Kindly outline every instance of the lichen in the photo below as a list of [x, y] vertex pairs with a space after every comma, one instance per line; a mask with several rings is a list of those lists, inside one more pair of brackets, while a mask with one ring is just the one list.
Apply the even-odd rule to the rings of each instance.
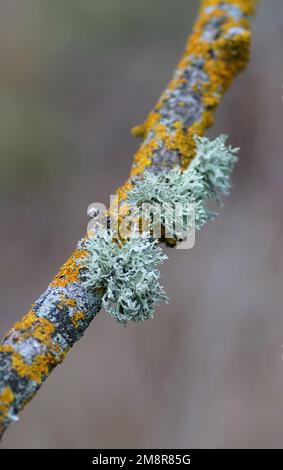
[[[148, 233], [140, 233], [139, 229], [134, 232], [126, 240], [110, 230], [101, 226], [89, 239], [84, 239], [79, 243], [78, 248], [85, 255], [78, 261], [81, 283], [90, 290], [99, 288], [103, 289], [102, 305], [118, 322], [125, 324], [131, 321], [138, 321], [153, 317], [154, 307], [167, 298], [159, 282], [160, 274], [157, 267], [166, 257], [162, 253], [160, 248], [156, 247], [157, 240], [152, 239]], [[212, 141], [206, 138], [195, 137], [196, 157], [187, 170], [183, 171], [178, 168], [156, 174], [149, 172], [145, 172], [128, 194], [126, 202], [132, 207], [133, 203], [138, 209], [138, 214], [142, 215], [140, 211], [145, 203], [149, 204], [157, 214], [161, 215], [160, 223], [170, 232], [175, 227], [174, 237], [178, 240], [182, 240], [185, 234], [184, 224], [186, 228], [192, 223], [188, 220], [191, 215], [191, 204], [195, 207], [193, 226], [199, 229], [214, 215], [206, 208], [206, 201], [213, 200], [220, 202], [222, 194], [227, 194], [230, 186], [230, 176], [237, 158], [236, 154], [239, 150], [225, 145], [228, 136], [221, 136]], [[170, 227], [167, 227], [168, 206], [173, 207], [181, 204], [183, 208], [182, 216], [185, 222], [181, 227], [181, 232], [176, 226], [175, 212], [171, 212]]]
[[[220, 203], [222, 194], [227, 196], [230, 186], [230, 178], [234, 165], [237, 160], [236, 155], [240, 149], [225, 145], [227, 137], [223, 135], [213, 140], [202, 137], [195, 137], [196, 151], [196, 156], [185, 172], [178, 168], [165, 172], [156, 174], [149, 172], [145, 172], [128, 193], [127, 200], [132, 205], [136, 205], [142, 210], [145, 203], [152, 207], [153, 220], [156, 220], [157, 216], [161, 214], [161, 222], [165, 229], [165, 233], [172, 233], [172, 229], [175, 225], [175, 231], [172, 236], [181, 240], [190, 226], [195, 226], [198, 230], [209, 220], [216, 214], [207, 209], [206, 202], [213, 200]], [[183, 207], [183, 223], [178, 225], [181, 231], [176, 229], [176, 222], [174, 209], [176, 205]], [[194, 224], [190, 224], [191, 204], [194, 204]], [[172, 211], [167, 210], [172, 206]]]
[[59, 271], [54, 278], [51, 284], [54, 287], [65, 287], [69, 284], [73, 283], [77, 281], [79, 277], [79, 270], [77, 264], [77, 259], [82, 257], [84, 253], [77, 251], [75, 251], [70, 257], [63, 265], [60, 269]]
[[[155, 173], [171, 170], [174, 166], [180, 166], [185, 171], [195, 156], [196, 146], [195, 135], [203, 135], [204, 131], [213, 123], [214, 111], [236, 74], [244, 68], [249, 57], [251, 37], [250, 30], [250, 20], [255, 11], [256, 0], [204, 0], [193, 33], [190, 38], [183, 57], [178, 66], [173, 78], [145, 122], [135, 128], [133, 133], [144, 139], [140, 148], [136, 154], [130, 177], [117, 192], [120, 207], [124, 203], [122, 219], [127, 213], [126, 195], [139, 179], [143, 171]], [[105, 287], [101, 287], [89, 289], [82, 285], [80, 277], [82, 269], [77, 261], [89, 256], [87, 252], [80, 249], [75, 251], [61, 269], [45, 292], [32, 307], [32, 311], [12, 329], [0, 347], [0, 397], [5, 406], [4, 413], [0, 414], [0, 435], [13, 419], [14, 415], [31, 399], [54, 366], [61, 362], [72, 345], [80, 338], [91, 321], [100, 309], [102, 298], [105, 294]], [[219, 21], [219, 32], [213, 27]], [[106, 304], [110, 306], [111, 302], [106, 299]], [[28, 350], [30, 357], [25, 357]]]
[[14, 394], [9, 386], [8, 386], [4, 388], [0, 394], [0, 431], [1, 433], [2, 428], [1, 422], [4, 422], [7, 418], [11, 417], [9, 418], [11, 419], [13, 415], [13, 413], [11, 413], [11, 406], [13, 402], [14, 398]]
[[[31, 380], [34, 380], [38, 385], [42, 382], [52, 368], [58, 363], [62, 361], [65, 356], [66, 352], [61, 350], [53, 339], [53, 334], [55, 330], [55, 326], [50, 321], [45, 318], [40, 318], [32, 310], [23, 317], [21, 321], [17, 322], [7, 336], [5, 343], [1, 348], [1, 352], [7, 352], [11, 353], [12, 363], [12, 368], [18, 373], [20, 377], [26, 377]], [[27, 356], [24, 354], [27, 343], [30, 349], [30, 340], [37, 341], [36, 348], [34, 342], [32, 353]]]
[[221, 194], [228, 195], [230, 187], [230, 179], [234, 166], [237, 161], [237, 155], [240, 149], [238, 148], [234, 148], [230, 145], [225, 145], [228, 138], [228, 135], [221, 135], [213, 140], [203, 137], [195, 136], [196, 148], [196, 156], [189, 166], [188, 172], [193, 171], [197, 171], [203, 178], [209, 194], [209, 199], [216, 195], [217, 199], [221, 198]]
[[125, 325], [131, 321], [143, 321], [154, 316], [155, 307], [163, 301], [167, 301], [167, 297], [160, 283], [160, 273], [157, 267], [167, 258], [162, 252], [161, 248], [156, 246], [156, 240], [151, 239], [146, 233], [142, 234], [135, 233], [124, 243], [114, 238], [113, 233], [109, 230], [101, 228], [91, 239], [83, 239], [78, 246], [89, 253], [78, 262], [81, 270], [81, 282], [90, 290], [99, 287], [104, 288], [104, 294], [102, 298], [102, 305], [107, 312], [117, 320], [120, 324]]
[[170, 82], [146, 120], [132, 130], [133, 135], [140, 137], [144, 139], [134, 158], [134, 162], [129, 179], [118, 190], [119, 200], [124, 201], [127, 197], [127, 193], [135, 184], [136, 179], [146, 170], [154, 172], [162, 171], [181, 165], [182, 169], [186, 169], [195, 156], [194, 136], [203, 134], [214, 122], [214, 112], [223, 95], [230, 86], [235, 76], [244, 69], [249, 59], [251, 39], [250, 23], [255, 11], [257, 0], [203, 0], [200, 13], [192, 34], [189, 39], [183, 56]]
[[82, 320], [84, 319], [84, 313], [79, 311], [77, 312], [72, 316], [71, 321], [75, 328], [79, 328], [81, 321]]

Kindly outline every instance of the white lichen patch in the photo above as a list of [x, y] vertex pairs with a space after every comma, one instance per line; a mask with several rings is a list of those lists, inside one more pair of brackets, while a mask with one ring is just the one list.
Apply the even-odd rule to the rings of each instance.
[[[137, 180], [134, 188], [128, 192], [128, 202], [142, 208], [144, 204], [148, 204], [161, 214], [161, 222], [167, 233], [172, 233], [172, 224], [180, 227], [180, 223], [165, 216], [169, 213], [168, 207], [183, 206], [183, 232], [175, 231], [174, 235], [176, 239], [181, 239], [191, 225], [189, 218], [192, 212], [190, 207], [194, 204], [194, 226], [198, 230], [209, 220], [213, 218], [216, 214], [208, 210], [206, 203], [211, 200], [220, 203], [222, 194], [227, 195], [230, 187], [230, 176], [237, 159], [236, 155], [239, 150], [226, 145], [227, 136], [222, 135], [214, 140], [202, 137], [195, 137], [196, 147], [196, 156], [188, 168], [182, 172], [178, 167], [169, 171], [156, 174], [146, 171], [141, 178]], [[157, 218], [153, 209], [153, 220]]]
[[81, 276], [82, 284], [90, 290], [99, 288], [103, 289], [102, 306], [109, 313], [121, 324], [125, 325], [130, 321], [143, 321], [153, 317], [155, 309], [160, 303], [168, 300], [163, 288], [160, 284], [160, 272], [158, 267], [167, 257], [162, 252], [161, 248], [156, 246], [156, 242], [145, 233], [141, 235], [135, 233], [124, 243], [115, 240], [111, 231], [101, 228], [92, 238], [80, 241], [79, 248], [88, 252], [88, 256], [82, 258], [78, 261], [81, 267]]

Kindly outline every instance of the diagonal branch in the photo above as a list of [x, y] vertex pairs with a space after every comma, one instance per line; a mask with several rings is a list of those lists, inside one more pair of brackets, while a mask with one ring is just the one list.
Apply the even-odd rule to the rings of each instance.
[[[117, 190], [120, 206], [130, 188], [134, 186], [136, 177], [146, 169], [155, 172], [163, 171], [178, 166], [185, 169], [194, 157], [195, 145], [194, 134], [202, 135], [207, 128], [213, 124], [213, 114], [224, 93], [228, 89], [237, 73], [244, 69], [249, 59], [251, 36], [250, 28], [252, 16], [255, 12], [256, 0], [203, 0], [199, 15], [181, 61], [178, 66], [171, 81], [145, 122], [133, 129], [133, 134], [143, 138], [142, 143], [135, 156], [130, 176], [123, 186]], [[11, 328], [0, 346], [0, 436], [11, 422], [17, 419], [17, 414], [32, 398], [55, 366], [61, 363], [73, 344], [82, 337], [86, 329], [101, 307], [102, 292], [97, 288], [94, 295], [90, 295], [80, 280], [77, 259], [82, 255], [78, 248], [63, 266], [42, 295], [32, 306], [29, 312]]]

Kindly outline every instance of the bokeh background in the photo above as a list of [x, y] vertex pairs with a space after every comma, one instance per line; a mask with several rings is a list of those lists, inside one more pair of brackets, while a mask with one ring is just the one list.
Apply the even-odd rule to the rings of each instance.
[[[81, 342], [74, 347], [63, 365], [55, 370], [38, 395], [21, 414], [19, 423], [11, 426], [1, 444], [2, 448], [41, 448], [222, 447], [282, 447], [283, 441], [283, 235], [282, 84], [283, 0], [270, 0], [261, 4], [254, 26], [254, 42], [251, 62], [247, 71], [239, 77], [217, 112], [216, 124], [209, 134], [229, 133], [231, 144], [241, 147], [240, 161], [235, 172], [233, 192], [219, 218], [205, 227], [197, 236], [196, 246], [190, 251], [168, 251], [170, 258], [162, 270], [164, 284], [172, 300], [170, 305], [159, 308], [155, 319], [144, 324], [120, 327], [104, 313], [97, 316]], [[107, 204], [109, 196], [126, 178], [138, 143], [129, 133], [130, 128], [144, 119], [168, 81], [183, 49], [197, 12], [198, 0], [57, 0], [0, 0], [0, 208], [1, 212], [0, 249], [0, 326], [1, 336], [41, 293], [86, 230], [88, 205], [96, 200]]]

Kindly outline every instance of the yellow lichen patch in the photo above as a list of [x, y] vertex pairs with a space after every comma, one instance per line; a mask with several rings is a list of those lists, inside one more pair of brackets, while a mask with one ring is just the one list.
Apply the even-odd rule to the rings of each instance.
[[3, 422], [7, 416], [8, 416], [11, 405], [14, 399], [14, 395], [10, 387], [8, 386], [6, 387], [5, 387], [0, 395], [0, 431]]
[[[206, 102], [209, 97], [215, 98], [215, 93], [224, 93], [231, 83], [236, 73], [243, 69], [249, 57], [250, 32], [246, 31], [228, 40], [224, 35], [233, 27], [239, 26], [239, 22], [229, 18], [222, 27], [223, 33], [222, 37], [210, 43], [202, 42], [201, 37], [203, 29], [209, 19], [209, 15], [203, 14], [199, 21], [199, 27], [192, 36], [188, 46], [188, 54], [198, 54], [205, 57], [205, 62], [204, 69], [208, 76], [209, 80], [206, 86]], [[217, 60], [210, 56], [209, 51], [213, 50]], [[219, 103], [216, 101], [215, 105]]]
[[39, 383], [40, 383], [49, 370], [54, 365], [61, 361], [65, 355], [60, 349], [57, 344], [53, 342], [52, 335], [55, 330], [55, 325], [45, 318], [39, 317], [31, 309], [20, 321], [16, 322], [10, 333], [19, 332], [19, 338], [15, 337], [14, 340], [20, 343], [30, 337], [39, 341], [45, 347], [46, 353], [36, 355], [32, 363], [33, 364], [26, 364], [20, 354], [16, 351], [12, 345], [5, 345], [0, 346], [0, 352], [11, 352], [12, 366], [21, 377], [26, 377]]
[[151, 129], [153, 129], [156, 124], [160, 119], [160, 115], [155, 111], [154, 111], [149, 114], [149, 115], [145, 122], [132, 128], [131, 132], [133, 136], [137, 137], [141, 137], [145, 138], [147, 133]]
[[8, 345], [4, 345], [0, 348], [2, 352], [10, 352], [12, 360], [12, 368], [17, 372], [20, 377], [25, 377], [31, 380], [34, 380], [37, 384], [41, 384], [44, 379], [54, 367], [64, 359], [66, 352], [62, 352], [54, 354], [55, 350], [54, 346], [54, 351], [50, 349], [44, 354], [40, 354], [36, 356], [31, 364], [25, 363], [22, 357], [18, 352], [14, 350], [12, 346]]
[[183, 126], [182, 122], [178, 121], [177, 120], [174, 124], [176, 131], [173, 135], [174, 138], [172, 140], [168, 145], [168, 149], [177, 150], [181, 153], [183, 159], [188, 157], [190, 154], [190, 141], [189, 137], [188, 132]]
[[77, 305], [76, 301], [75, 299], [66, 297], [64, 294], [61, 294], [60, 298], [60, 302], [56, 304], [57, 309], [63, 311], [67, 309], [65, 308], [75, 309]]
[[203, 94], [203, 103], [207, 109], [213, 109], [218, 105], [220, 101], [220, 97], [212, 94], [208, 92]]
[[151, 158], [154, 150], [158, 149], [158, 144], [155, 138], [153, 138], [141, 146], [134, 156], [134, 163], [131, 172], [131, 176], [134, 176], [143, 172], [145, 168], [151, 164]]
[[[222, 45], [222, 58], [225, 62], [229, 62], [230, 66], [230, 70], [235, 73], [242, 71], [245, 67], [250, 57], [250, 53], [251, 33], [247, 31], [240, 34], [235, 35], [224, 43], [224, 41]], [[230, 80], [227, 84], [225, 90], [230, 84], [232, 80], [230, 76]]]
[[132, 135], [135, 137], [144, 137], [146, 133], [146, 127], [144, 123], [137, 125], [132, 128], [131, 131]]
[[187, 142], [183, 145], [185, 145], [185, 152], [183, 149], [181, 167], [184, 171], [186, 169], [195, 156], [196, 148], [195, 140], [194, 139], [195, 135], [199, 135], [199, 136], [203, 135], [205, 130], [210, 127], [213, 123], [214, 119], [213, 113], [209, 111], [205, 111], [202, 116], [201, 120], [192, 125], [186, 133], [185, 131], [185, 135], [187, 135]]
[[[50, 321], [45, 318], [37, 316], [33, 310], [31, 310], [25, 315], [24, 315], [20, 321], [16, 322], [11, 331], [19, 331], [20, 335], [21, 341], [30, 336], [38, 340], [46, 346], [49, 346], [51, 339], [51, 334], [55, 331], [55, 327]], [[1, 352], [1, 346], [0, 349]]]
[[79, 326], [80, 320], [83, 320], [85, 316], [83, 312], [77, 311], [79, 312], [77, 312], [71, 317], [71, 321], [75, 328], [78, 328]]
[[30, 379], [30, 380], [34, 380], [37, 384], [41, 384], [44, 379], [48, 374], [51, 369], [62, 360], [58, 361], [54, 355], [50, 353], [40, 355], [36, 356], [32, 364], [26, 364], [23, 360], [20, 354], [14, 352], [12, 358], [12, 366], [17, 372], [21, 377], [26, 377]]
[[[230, 4], [234, 6], [238, 6], [240, 9], [245, 15], [252, 16], [255, 14], [255, 9], [257, 4], [259, 0], [225, 0], [225, 4]], [[204, 7], [213, 6], [219, 5], [219, 0], [204, 0]]]
[[[168, 130], [166, 126], [162, 123], [158, 123], [159, 116], [157, 113], [153, 113], [145, 124], [145, 129], [149, 130], [149, 123], [154, 122], [154, 137], [142, 145], [137, 152], [134, 158], [134, 163], [130, 175], [132, 177], [140, 174], [144, 171], [146, 167], [150, 165], [152, 161], [153, 152], [158, 149], [159, 143], [161, 141], [165, 143], [168, 147], [171, 143], [173, 137]], [[127, 180], [126, 184], [119, 188], [119, 195], [122, 195], [122, 199], [125, 199], [127, 193], [131, 187], [131, 183]]]
[[132, 187], [132, 184], [130, 178], [116, 191], [116, 193], [118, 197], [118, 201], [125, 200], [127, 195], [127, 194]]
[[78, 281], [80, 269], [77, 262], [78, 259], [86, 255], [86, 253], [81, 250], [76, 250], [67, 261], [61, 268], [58, 273], [54, 278], [50, 285], [53, 287], [65, 287], [69, 284]]
[[158, 143], [159, 141], [163, 143], [167, 149], [171, 149], [175, 148], [174, 146], [174, 142], [175, 138], [173, 133], [169, 131], [165, 124], [161, 123], [160, 123], [156, 126], [155, 131], [155, 137]]
[[68, 307], [75, 308], [76, 306], [76, 301], [75, 299], [65, 298], [64, 297], [64, 301], [65, 305], [70, 306]]

